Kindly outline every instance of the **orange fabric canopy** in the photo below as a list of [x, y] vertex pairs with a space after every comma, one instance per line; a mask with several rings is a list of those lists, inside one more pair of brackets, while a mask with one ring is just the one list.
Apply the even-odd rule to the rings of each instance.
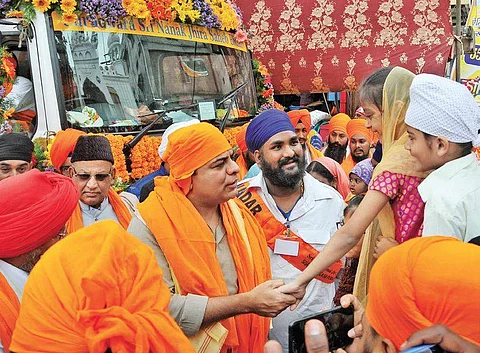
[[343, 132], [347, 135], [347, 127], [348, 121], [349, 123], [351, 119], [347, 114], [341, 113], [339, 113], [332, 117], [329, 122], [329, 134], [330, 134], [334, 131], [339, 131]]
[[464, 243], [452, 237], [438, 236], [412, 239], [388, 251], [379, 258], [373, 267], [370, 279], [368, 303], [366, 313], [371, 326], [382, 336], [391, 340], [398, 350], [401, 344], [413, 333], [436, 323], [444, 324], [458, 334], [480, 345], [480, 306], [477, 299], [480, 292], [480, 247], [472, 244]]
[[366, 121], [365, 119], [357, 118], [358, 119], [353, 119], [348, 122], [347, 127], [347, 131], [348, 137], [350, 140], [353, 136], [358, 134], [363, 136], [371, 143], [374, 137], [372, 130], [367, 128], [366, 125]]
[[79, 137], [87, 134], [84, 132], [76, 129], [68, 128], [69, 129], [59, 131], [56, 135], [52, 144], [50, 154], [50, 158], [56, 170], [59, 171], [61, 167], [65, 162], [68, 157], [73, 151]]
[[199, 168], [217, 156], [231, 149], [232, 148], [222, 133], [217, 128], [210, 124], [206, 123], [195, 124], [173, 132], [169, 137], [168, 145], [162, 160], [170, 164], [170, 177], [181, 189], [185, 195], [189, 193], [192, 174]]
[[296, 127], [300, 121], [301, 122], [305, 125], [307, 131], [307, 135], [310, 132], [312, 123], [311, 120], [310, 112], [306, 109], [301, 109], [299, 110], [294, 110], [287, 112], [288, 115], [292, 123], [292, 124], [296, 129]]
[[124, 230], [120, 225], [112, 221], [102, 221], [85, 228], [57, 243], [43, 255], [28, 278], [22, 300], [22, 304], [10, 348], [17, 353], [26, 352], [36, 352], [103, 353], [109, 348], [114, 352], [133, 352], [138, 353], [161, 352], [195, 352], [189, 342], [168, 312], [170, 292], [162, 280], [163, 276], [152, 250]]

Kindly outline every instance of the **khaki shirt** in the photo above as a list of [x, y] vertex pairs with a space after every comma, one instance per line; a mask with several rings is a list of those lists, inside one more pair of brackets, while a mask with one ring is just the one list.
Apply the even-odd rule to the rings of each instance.
[[[209, 297], [192, 294], [185, 295], [175, 294], [175, 288], [169, 265], [165, 256], [154, 236], [144, 222], [136, 216], [134, 216], [127, 230], [131, 234], [135, 236], [141, 241], [153, 249], [158, 263], [163, 272], [164, 280], [171, 292], [172, 296], [169, 308], [172, 316], [187, 336], [192, 336], [196, 334], [201, 327], [205, 313], [208, 300]], [[223, 224], [220, 224], [215, 231], [216, 251], [216, 256], [222, 271], [229, 295], [238, 294], [238, 279], [235, 264], [231, 253]], [[174, 273], [179, 270], [173, 269]]]

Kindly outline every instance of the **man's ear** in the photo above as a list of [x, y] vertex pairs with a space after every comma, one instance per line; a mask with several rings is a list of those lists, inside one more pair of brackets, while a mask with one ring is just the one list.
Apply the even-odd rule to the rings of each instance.
[[74, 171], [73, 166], [70, 166], [68, 170], [69, 177], [72, 178], [73, 178], [74, 174]]
[[115, 181], [116, 177], [116, 171], [115, 167], [112, 167], [112, 171], [111, 173], [112, 179], [112, 183]]
[[260, 151], [258, 150], [256, 150], [253, 154], [255, 162], [255, 163], [259, 164], [260, 162]]
[[444, 137], [435, 137], [434, 143], [436, 151], [438, 157], [443, 157], [448, 153], [451, 148], [451, 145], [449, 141]]
[[396, 353], [397, 351], [395, 347], [395, 346], [391, 340], [382, 337], [381, 340], [382, 353]]
[[28, 165], [28, 169], [26, 170], [31, 170], [33, 167], [33, 162], [30, 162]]

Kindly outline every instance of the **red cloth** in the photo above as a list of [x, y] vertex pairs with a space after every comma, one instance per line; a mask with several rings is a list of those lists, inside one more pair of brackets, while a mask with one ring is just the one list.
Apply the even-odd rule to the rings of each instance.
[[291, 121], [293, 126], [296, 128], [296, 127], [300, 121], [301, 122], [305, 125], [307, 131], [307, 135], [310, 132], [312, 123], [311, 121], [311, 117], [309, 111], [305, 109], [299, 109], [301, 110], [296, 110], [290, 111], [287, 113]]
[[0, 225], [0, 258], [11, 258], [28, 252], [47, 242], [58, 234], [73, 212], [79, 199], [79, 192], [75, 184], [70, 178], [51, 172], [44, 172], [34, 169], [23, 174], [5, 179], [0, 182]]
[[56, 135], [51, 148], [50, 156], [52, 163], [57, 171], [60, 171], [61, 166], [63, 165], [68, 157], [73, 151], [79, 137], [87, 134], [84, 132], [79, 130], [68, 128], [69, 129], [59, 131]]
[[391, 2], [379, 1], [331, 0], [325, 1], [297, 0], [288, 2], [275, 0], [236, 0], [237, 5], [242, 9], [243, 21], [249, 34], [249, 48], [253, 51], [253, 56], [267, 66], [276, 94], [289, 94], [350, 91], [357, 90], [363, 79], [376, 70], [384, 66], [402, 66], [413, 72], [424, 72], [444, 75], [447, 62], [451, 51], [452, 27], [450, 23], [450, 0], [429, 1], [428, 6], [424, 6], [425, 2], [414, 0], [395, 1], [394, 9]]

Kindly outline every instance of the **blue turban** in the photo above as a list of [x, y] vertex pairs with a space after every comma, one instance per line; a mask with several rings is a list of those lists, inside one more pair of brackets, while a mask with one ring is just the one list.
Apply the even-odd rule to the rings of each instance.
[[278, 133], [287, 131], [296, 132], [286, 112], [276, 109], [270, 109], [263, 112], [253, 119], [249, 125], [246, 132], [246, 143], [248, 148], [252, 153], [261, 148], [265, 143], [265, 142]]

